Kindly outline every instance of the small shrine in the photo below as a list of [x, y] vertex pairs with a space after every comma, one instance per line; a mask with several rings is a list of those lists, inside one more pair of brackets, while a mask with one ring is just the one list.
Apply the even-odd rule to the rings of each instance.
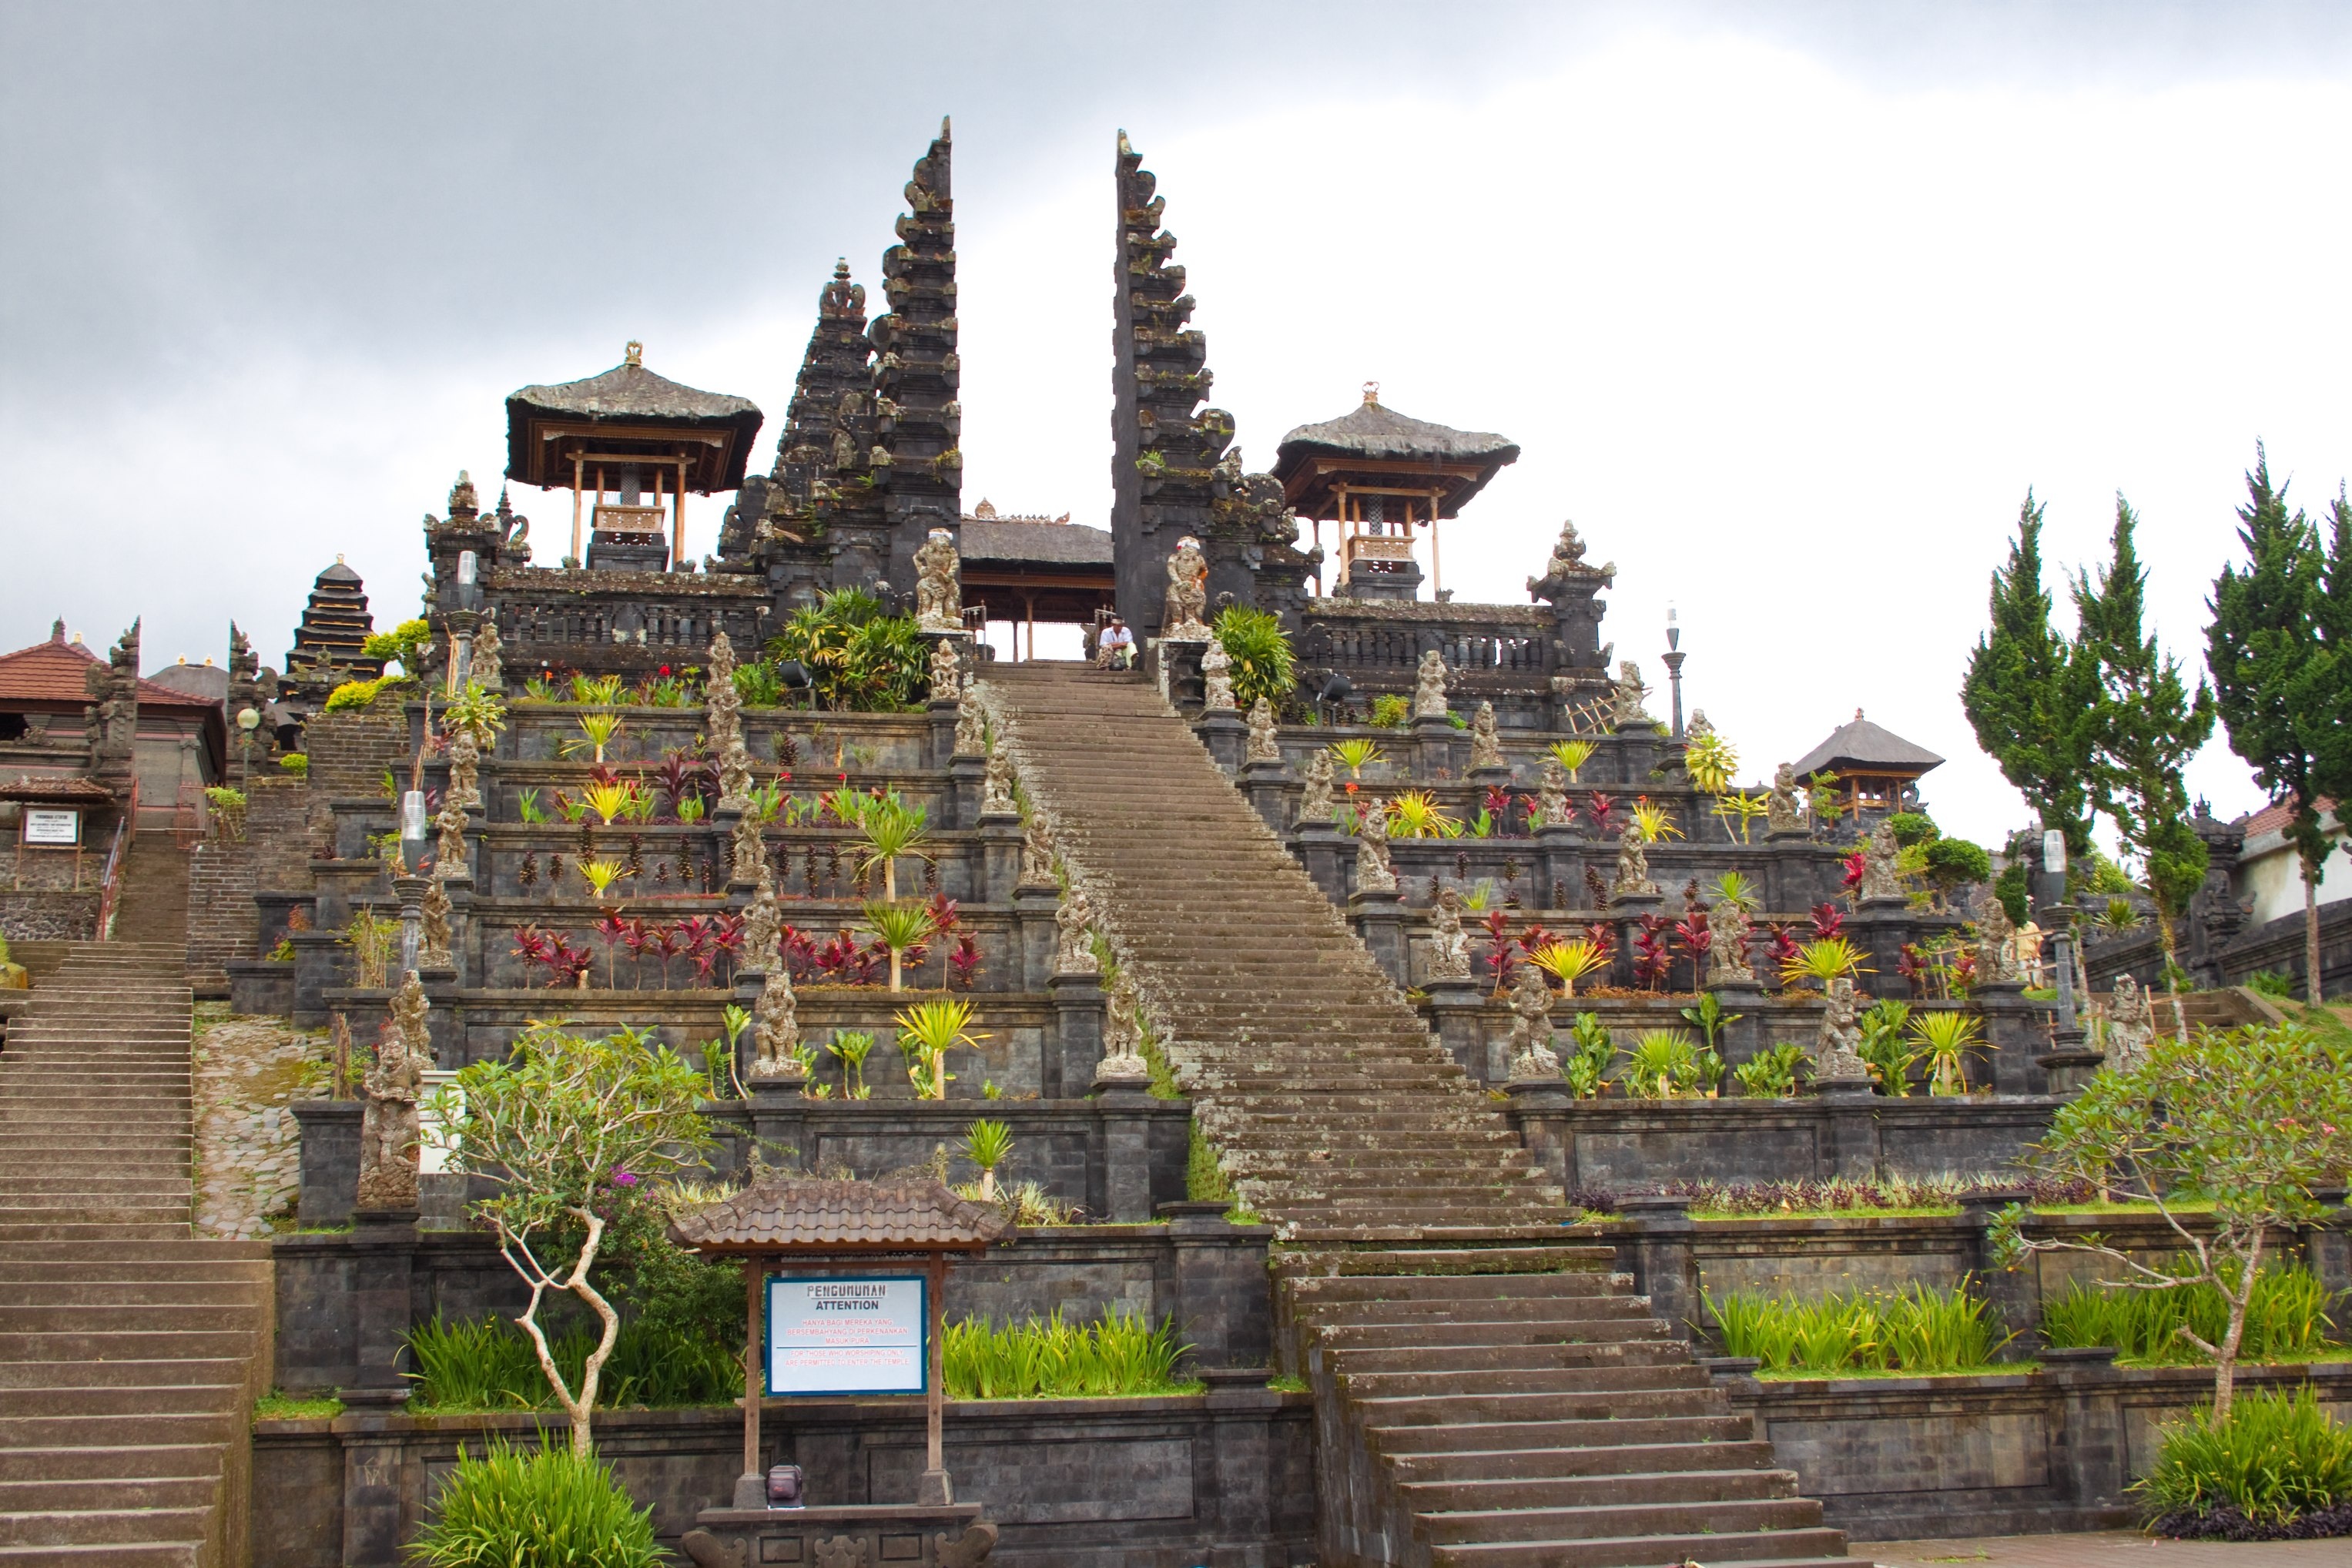
[[1946, 760], [1867, 721], [1858, 707], [1853, 721], [1838, 729], [1792, 765], [1795, 776], [1803, 780], [1832, 773], [1845, 811], [1916, 809], [1917, 780]]
[[1336, 524], [1339, 566], [1335, 596], [1395, 600], [1416, 599], [1423, 576], [1416, 556], [1416, 529], [1426, 530], [1431, 548], [1430, 574], [1433, 593], [1443, 588], [1436, 522], [1457, 516], [1462, 507], [1520, 454], [1518, 445], [1497, 434], [1458, 430], [1402, 415], [1379, 403], [1377, 382], [1365, 384], [1361, 405], [1339, 419], [1293, 428], [1280, 443], [1273, 475], [1282, 485], [1285, 503], [1314, 530], [1314, 544], [1320, 548], [1324, 522]]
[[1016, 658], [1034, 658], [1036, 623], [1076, 624], [1091, 630], [1115, 605], [1116, 584], [1112, 535], [1105, 530], [1070, 523], [1067, 512], [1056, 517], [1002, 514], [985, 498], [961, 522], [961, 587], [965, 606], [981, 608], [984, 622], [1005, 622], [1013, 628], [1013, 651]]
[[[740, 489], [762, 414], [749, 399], [691, 388], [661, 376], [643, 365], [641, 342], [632, 341], [622, 363], [596, 376], [566, 384], [525, 386], [508, 397], [509, 438], [508, 479], [545, 489], [570, 488], [572, 497], [571, 565], [610, 570], [663, 570], [675, 563], [684, 570], [686, 497]], [[583, 529], [593, 531], [583, 555]]]
[[364, 657], [364, 643], [374, 629], [362, 579], [339, 554], [335, 562], [317, 575], [285, 662], [289, 679], [331, 673], [336, 679], [372, 679], [382, 674], [382, 662]]

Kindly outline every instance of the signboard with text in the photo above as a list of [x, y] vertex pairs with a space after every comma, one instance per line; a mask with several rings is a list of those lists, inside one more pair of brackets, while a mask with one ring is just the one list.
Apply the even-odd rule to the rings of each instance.
[[33, 846], [74, 847], [80, 842], [79, 826], [81, 815], [78, 810], [27, 807], [23, 814], [23, 843]]
[[768, 1276], [765, 1309], [766, 1394], [772, 1395], [926, 1393], [927, 1389], [929, 1306], [924, 1276]]

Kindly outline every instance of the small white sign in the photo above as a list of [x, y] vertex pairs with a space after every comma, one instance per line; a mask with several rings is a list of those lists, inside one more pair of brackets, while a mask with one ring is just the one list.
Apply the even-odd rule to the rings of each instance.
[[767, 1279], [766, 1337], [769, 1394], [842, 1394], [926, 1392], [928, 1368], [926, 1280], [922, 1276], [847, 1277], [771, 1277]]
[[43, 809], [28, 807], [24, 813], [23, 842], [28, 845], [72, 847], [80, 843], [79, 825], [81, 813], [69, 809]]

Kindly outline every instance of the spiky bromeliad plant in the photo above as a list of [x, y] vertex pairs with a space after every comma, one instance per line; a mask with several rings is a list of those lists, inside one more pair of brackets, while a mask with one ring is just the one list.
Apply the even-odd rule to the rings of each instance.
[[1928, 1064], [1930, 1095], [1957, 1096], [1968, 1093], [1964, 1059], [1969, 1054], [1987, 1049], [1980, 1032], [1980, 1021], [1976, 1016], [1957, 1011], [1941, 1011], [1921, 1014], [1911, 1023], [1912, 1033]]
[[1571, 784], [1578, 783], [1581, 766], [1590, 761], [1597, 748], [1592, 741], [1570, 739], [1553, 742], [1548, 749], [1549, 754], [1567, 770]]
[[1013, 1149], [1013, 1140], [1009, 1124], [982, 1118], [970, 1123], [960, 1152], [979, 1170], [978, 1194], [982, 1201], [993, 1201], [997, 1194], [997, 1172]]
[[1458, 828], [1458, 824], [1442, 809], [1433, 792], [1426, 790], [1402, 791], [1388, 802], [1388, 825], [1390, 837], [1412, 838], [1447, 837], [1449, 828]]
[[1633, 809], [1634, 816], [1645, 842], [1655, 843], [1666, 838], [1683, 837], [1680, 828], [1675, 824], [1670, 807], [1662, 803], [1654, 803], [1645, 796], [1637, 797]]
[[1332, 742], [1328, 749], [1336, 762], [1348, 768], [1351, 777], [1360, 779], [1363, 767], [1384, 759], [1384, 753], [1377, 742], [1364, 738], [1349, 738]]
[[1261, 696], [1278, 712], [1296, 687], [1295, 662], [1288, 633], [1275, 614], [1236, 605], [1227, 607], [1216, 618], [1212, 628], [1231, 661], [1231, 676], [1237, 707], [1246, 712]]
[[985, 1037], [969, 1032], [976, 1014], [971, 1002], [957, 997], [920, 1002], [893, 1016], [899, 1030], [898, 1047], [907, 1060], [908, 1076], [919, 1099], [943, 1100], [952, 1076], [946, 1071], [945, 1056], [954, 1046], [975, 1046]]
[[1862, 952], [1848, 938], [1832, 935], [1801, 944], [1793, 960], [1783, 964], [1781, 977], [1784, 986], [1806, 979], [1825, 986], [1830, 980], [1863, 973]]
[[930, 908], [922, 902], [892, 902], [867, 903], [863, 910], [866, 927], [889, 955], [889, 988], [893, 993], [902, 990], [902, 962], [909, 952], [923, 947], [937, 931]]
[[895, 861], [900, 857], [919, 856], [927, 835], [927, 808], [919, 805], [907, 805], [894, 795], [879, 800], [867, 800], [855, 820], [865, 845], [860, 869], [868, 873], [878, 865], [883, 876], [885, 900], [896, 901]]
[[1556, 941], [1543, 943], [1528, 954], [1528, 961], [1562, 984], [1564, 994], [1572, 997], [1576, 982], [1603, 966], [1609, 962], [1595, 943], [1588, 940], [1578, 939], [1566, 942]]

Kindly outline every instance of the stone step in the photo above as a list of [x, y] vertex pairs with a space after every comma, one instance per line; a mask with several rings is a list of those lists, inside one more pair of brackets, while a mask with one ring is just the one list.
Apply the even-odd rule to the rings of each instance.
[[[1428, 1325], [1441, 1325], [1469, 1318], [1481, 1322], [1571, 1325], [1604, 1320], [1580, 1315], [1593, 1310], [1568, 1300], [1550, 1298], [1514, 1298], [1474, 1303], [1460, 1300], [1387, 1301], [1359, 1300], [1330, 1308], [1310, 1298], [1292, 1298], [1300, 1321], [1320, 1327], [1419, 1326], [1426, 1333]], [[1618, 1298], [1645, 1311], [1645, 1298]]]
[[1285, 1268], [1280, 1276], [1301, 1303], [1327, 1307], [1351, 1302], [1440, 1303], [1455, 1311], [1465, 1305], [1526, 1300], [1565, 1300], [1611, 1296], [1622, 1277], [1612, 1273], [1612, 1250], [1565, 1245], [1554, 1250], [1566, 1256], [1558, 1261], [1540, 1258], [1537, 1267], [1516, 1272], [1487, 1271], [1463, 1258], [1475, 1249], [1436, 1249], [1426, 1271], [1393, 1272], [1393, 1253], [1374, 1250], [1361, 1255], [1391, 1265], [1389, 1271], [1333, 1272], [1326, 1266], [1312, 1273]]
[[134, 1414], [142, 1409], [180, 1413], [201, 1412], [232, 1401], [242, 1382], [244, 1363], [241, 1358], [179, 1361], [80, 1360], [43, 1363], [0, 1360], [0, 1416]]
[[15, 1415], [0, 1414], [0, 1455], [17, 1450], [74, 1447], [98, 1448], [162, 1443], [180, 1445], [220, 1445], [231, 1439], [236, 1423], [244, 1418], [226, 1392], [218, 1409], [161, 1412], [144, 1407], [101, 1413], [75, 1411], [46, 1415]]
[[199, 1476], [135, 1476], [43, 1479], [0, 1479], [0, 1521], [15, 1514], [104, 1510], [135, 1500], [142, 1512], [153, 1510], [202, 1510], [214, 1502], [222, 1482], [216, 1474]]
[[1436, 1568], [1651, 1568], [1659, 1563], [1745, 1564], [1748, 1568], [1857, 1568], [1845, 1555], [1843, 1532], [1824, 1528], [1774, 1529], [1759, 1532], [1698, 1533], [1449, 1543], [1433, 1547], [1432, 1559]]
[[1624, 1416], [1594, 1416], [1538, 1420], [1463, 1421], [1402, 1424], [1376, 1421], [1366, 1422], [1368, 1437], [1382, 1455], [1402, 1460], [1403, 1457], [1491, 1452], [1505, 1449], [1561, 1448], [1580, 1451], [1675, 1445], [1704, 1446], [1753, 1441], [1750, 1417], [1719, 1412], [1691, 1415], [1630, 1414]]
[[194, 1302], [116, 1300], [98, 1304], [95, 1311], [91, 1303], [40, 1304], [14, 1300], [0, 1304], [0, 1344], [10, 1335], [52, 1335], [98, 1331], [95, 1326], [101, 1323], [106, 1335], [172, 1333], [221, 1330], [229, 1315], [217, 1305]]
[[1482, 1482], [1562, 1477], [1612, 1477], [1699, 1470], [1717, 1471], [1769, 1468], [1774, 1457], [1771, 1443], [1749, 1440], [1444, 1451], [1387, 1455], [1391, 1472], [1400, 1485], [1444, 1482]]
[[1348, 1397], [1368, 1401], [1433, 1396], [1446, 1394], [1537, 1397], [1555, 1395], [1586, 1398], [1599, 1395], [1673, 1394], [1713, 1390], [1710, 1375], [1686, 1359], [1668, 1363], [1540, 1367], [1497, 1370], [1365, 1371], [1348, 1373]]
[[268, 1280], [209, 1280], [158, 1279], [147, 1277], [102, 1280], [40, 1279], [11, 1280], [0, 1274], [12, 1307], [1, 1310], [43, 1308], [87, 1308], [166, 1307], [192, 1310], [264, 1307], [271, 1301]]
[[1614, 1269], [1615, 1248], [1603, 1245], [1563, 1243], [1538, 1246], [1321, 1251], [1303, 1248], [1278, 1256], [1275, 1270], [1278, 1278], [1297, 1279], [1357, 1277], [1386, 1280], [1416, 1281], [1439, 1277], [1497, 1276], [1513, 1278]]
[[0, 1363], [28, 1363], [53, 1365], [87, 1362], [229, 1358], [250, 1354], [256, 1336], [251, 1330], [198, 1329], [91, 1328], [18, 1331], [0, 1326]]
[[219, 1446], [206, 1444], [147, 1445], [34, 1447], [0, 1447], [0, 1483], [47, 1480], [68, 1481], [146, 1478], [220, 1478], [225, 1454]]
[[1722, 1394], [1709, 1385], [1674, 1389], [1512, 1392], [1466, 1392], [1448, 1394], [1402, 1394], [1391, 1396], [1350, 1398], [1370, 1426], [1397, 1426], [1454, 1424], [1468, 1421], [1514, 1422], [1555, 1422], [1720, 1414], [1724, 1407]]
[[[1361, 1380], [1376, 1374], [1478, 1374], [1505, 1377], [1537, 1372], [1579, 1373], [1609, 1368], [1690, 1367], [1689, 1348], [1680, 1342], [1655, 1335], [1632, 1342], [1595, 1339], [1533, 1343], [1475, 1344], [1439, 1343], [1378, 1347], [1325, 1346], [1324, 1362], [1337, 1373], [1349, 1379], [1349, 1391], [1381, 1392]], [[1439, 1332], [1450, 1341], [1455, 1330], [1450, 1326]]]
[[200, 1542], [205, 1536], [210, 1510], [207, 1507], [152, 1508], [121, 1507], [79, 1510], [50, 1510], [0, 1514], [0, 1546], [50, 1547], [65, 1545], [118, 1546], [128, 1543]]
[[1593, 1308], [1591, 1317], [1578, 1319], [1555, 1317], [1543, 1321], [1470, 1321], [1456, 1318], [1390, 1323], [1324, 1323], [1316, 1327], [1317, 1340], [1329, 1352], [1428, 1350], [1459, 1354], [1483, 1347], [1552, 1347], [1572, 1345], [1612, 1345], [1628, 1350], [1645, 1344], [1680, 1345], [1682, 1342], [1642, 1305], [1619, 1299]]

